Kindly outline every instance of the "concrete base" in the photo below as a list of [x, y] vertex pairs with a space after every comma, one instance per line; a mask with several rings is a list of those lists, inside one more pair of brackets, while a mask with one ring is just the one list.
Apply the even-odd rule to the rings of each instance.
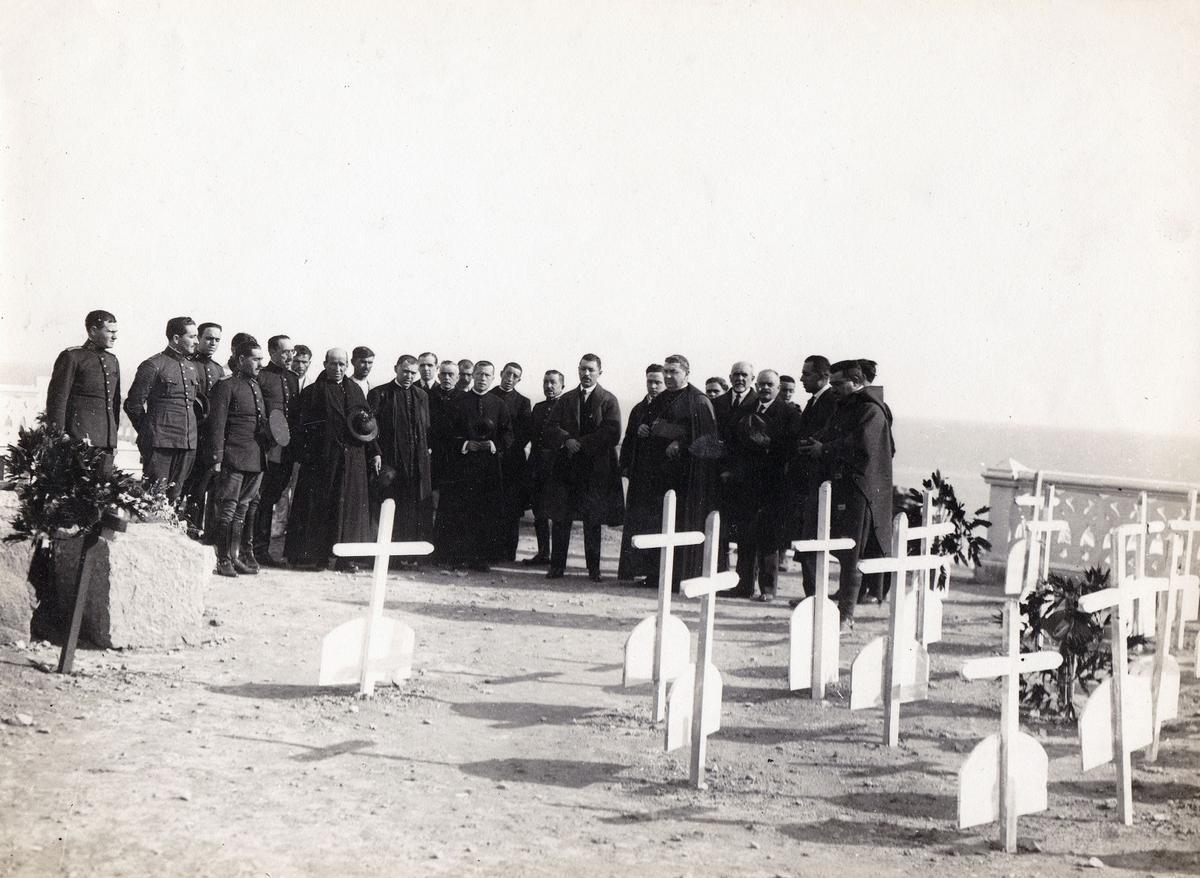
[[[204, 606], [204, 598], [214, 563], [214, 550], [189, 539], [183, 532], [159, 523], [131, 523], [126, 533], [116, 535], [112, 542], [98, 541], [91, 555], [92, 571], [87, 602], [81, 636], [101, 648], [166, 647], [198, 639]], [[56, 541], [55, 571], [58, 606], [68, 613], [74, 604], [81, 538]]]

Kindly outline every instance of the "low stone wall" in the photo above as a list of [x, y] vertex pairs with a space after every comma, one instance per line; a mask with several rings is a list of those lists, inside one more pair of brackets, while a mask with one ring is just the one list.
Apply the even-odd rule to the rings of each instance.
[[[112, 541], [99, 540], [90, 556], [93, 566], [82, 630], [82, 638], [102, 648], [165, 647], [197, 639], [204, 609], [204, 598], [214, 562], [213, 550], [190, 539], [178, 529], [159, 523], [130, 523], [127, 533], [117, 534]], [[56, 541], [55, 556], [56, 595], [60, 608], [73, 607], [82, 538]]]
[[36, 600], [33, 589], [27, 580], [33, 555], [33, 546], [29, 541], [8, 542], [3, 540], [12, 533], [11, 522], [17, 508], [16, 494], [11, 491], [0, 491], [0, 643], [11, 643], [19, 640], [27, 641], [31, 638], [30, 625]]

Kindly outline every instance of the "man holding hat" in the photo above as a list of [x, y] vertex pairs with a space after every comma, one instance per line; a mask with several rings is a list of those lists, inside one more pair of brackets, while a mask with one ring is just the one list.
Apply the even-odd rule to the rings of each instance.
[[[296, 430], [290, 441], [300, 468], [285, 543], [285, 557], [296, 566], [318, 569], [327, 565], [335, 542], [365, 542], [371, 538], [368, 502], [368, 472], [381, 469], [380, 449], [374, 439], [379, 431], [360, 387], [348, 376], [349, 358], [345, 349], [333, 348], [326, 353], [323, 373], [300, 393]], [[348, 559], [339, 559], [337, 569], [355, 573], [358, 567]]]
[[[270, 567], [282, 566], [269, 555], [272, 525], [275, 509], [291, 479], [293, 464], [290, 437], [299, 409], [299, 376], [291, 368], [294, 352], [292, 341], [287, 335], [278, 334], [268, 340], [269, 364], [263, 367], [258, 377], [268, 416], [275, 419], [276, 431], [287, 434], [275, 436], [275, 442], [268, 455], [257, 513], [253, 526], [253, 554], [259, 564]], [[279, 418], [283, 419], [286, 431], [279, 426]]]
[[428, 396], [417, 382], [419, 372], [417, 359], [405, 353], [397, 359], [394, 381], [371, 389], [367, 400], [379, 424], [378, 440], [383, 466], [377, 480], [374, 504], [391, 497], [397, 503], [391, 539], [398, 541], [426, 540], [430, 537], [431, 499]]

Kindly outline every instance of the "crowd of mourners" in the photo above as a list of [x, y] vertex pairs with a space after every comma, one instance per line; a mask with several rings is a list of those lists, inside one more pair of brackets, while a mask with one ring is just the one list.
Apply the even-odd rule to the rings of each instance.
[[[808, 399], [796, 402], [796, 378], [738, 360], [725, 378], [708, 378], [702, 390], [690, 381], [689, 359], [677, 353], [645, 366], [645, 395], [623, 421], [617, 397], [602, 385], [603, 362], [595, 352], [582, 355], [568, 390], [566, 373], [551, 369], [542, 376], [543, 399], [534, 404], [516, 389], [524, 374], [520, 363], [440, 359], [433, 352], [397, 356], [393, 374], [373, 385], [375, 352], [364, 346], [326, 351], [319, 373], [306, 382], [314, 353], [280, 333], [261, 343], [247, 332], [234, 334], [226, 364], [215, 359], [224, 334], [219, 324], [177, 316], [166, 323], [167, 347], [142, 362], [122, 399], [115, 315], [99, 309], [86, 315], [87, 342], [62, 352], [55, 362], [47, 399], [46, 422], [113, 454], [122, 413], [135, 429], [145, 479], [162, 485], [195, 536], [215, 546], [219, 576], [254, 575], [264, 566], [355, 571], [352, 560], [331, 558], [334, 543], [370, 541], [383, 500], [395, 501], [393, 539], [432, 541], [435, 563], [484, 571], [493, 563], [517, 561], [520, 522], [531, 509], [538, 548], [522, 564], [546, 567], [550, 580], [565, 576], [573, 523], [582, 522], [584, 564], [591, 581], [601, 582], [602, 527], [623, 527], [617, 579], [636, 585], [658, 588], [659, 551], [634, 549], [631, 536], [661, 531], [664, 495], [676, 491], [678, 530], [703, 530], [710, 511], [721, 511], [719, 565], [725, 570], [734, 544], [739, 584], [731, 595], [768, 602], [775, 599], [778, 573], [788, 565], [791, 541], [816, 537], [819, 487], [828, 480], [832, 485], [831, 536], [853, 538], [853, 548], [834, 553], [841, 564], [837, 598], [844, 625], [851, 625], [856, 602], [882, 598], [882, 580], [859, 574], [857, 560], [882, 556], [891, 546], [893, 423], [871, 360], [806, 356], [798, 379]], [[677, 549], [672, 586], [702, 570], [701, 545]], [[814, 555], [797, 553], [806, 594], [813, 593]], [[273, 522], [284, 522], [282, 559], [271, 553]]]

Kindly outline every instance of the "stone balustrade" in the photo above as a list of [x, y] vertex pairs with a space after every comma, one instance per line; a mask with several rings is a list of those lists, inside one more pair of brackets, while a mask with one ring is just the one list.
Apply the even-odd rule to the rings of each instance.
[[[1112, 532], [1117, 526], [1141, 521], [1141, 505], [1145, 503], [1147, 523], [1162, 522], [1189, 517], [1193, 493], [1200, 489], [1200, 484], [1053, 471], [1040, 471], [1043, 498], [1052, 485], [1059, 503], [1054, 507], [1053, 517], [1067, 522], [1068, 532], [1051, 541], [1050, 565], [1052, 570], [1067, 573], [1078, 573], [1091, 566], [1112, 567]], [[1004, 567], [1007, 547], [1016, 536], [1022, 519], [1030, 513], [1016, 504], [1016, 497], [1034, 492], [1039, 473], [1010, 461], [987, 469], [982, 476], [990, 489], [989, 538], [994, 548], [985, 559], [981, 577], [993, 578]], [[1148, 575], [1163, 575], [1168, 561], [1169, 544], [1164, 532], [1151, 535], [1147, 551], [1146, 566]], [[1200, 571], [1200, 539], [1194, 539], [1192, 547], [1192, 571]]]

